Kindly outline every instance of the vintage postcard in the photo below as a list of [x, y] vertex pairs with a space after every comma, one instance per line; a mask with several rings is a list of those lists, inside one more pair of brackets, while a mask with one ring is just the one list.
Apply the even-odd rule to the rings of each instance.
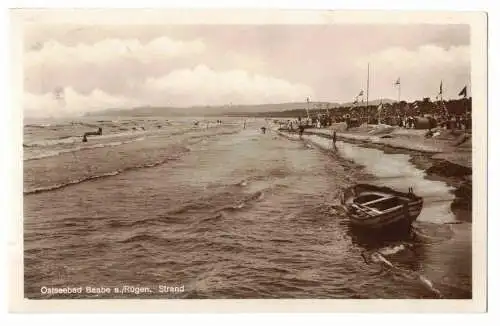
[[11, 312], [94, 312], [136, 311], [197, 312], [310, 312], [480, 312], [486, 310], [486, 218], [487, 14], [475, 12], [389, 12], [259, 10], [34, 10], [12, 10], [12, 82], [16, 90], [12, 106], [19, 118], [12, 134], [19, 134], [18, 198], [9, 248], [10, 258]]

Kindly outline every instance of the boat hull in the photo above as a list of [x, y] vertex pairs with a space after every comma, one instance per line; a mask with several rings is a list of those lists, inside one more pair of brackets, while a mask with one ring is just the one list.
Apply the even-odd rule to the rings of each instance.
[[377, 228], [367, 227], [363, 225], [357, 225], [353, 223], [349, 223], [349, 229], [351, 233], [351, 237], [356, 237], [357, 242], [368, 243], [377, 243], [377, 241], [392, 241], [409, 240], [412, 235], [412, 222], [405, 219], [389, 224], [382, 228]]
[[[419, 216], [423, 206], [423, 199], [411, 193], [406, 193], [398, 192], [389, 188], [363, 184], [360, 184], [345, 190], [343, 198], [343, 203], [350, 220], [351, 225], [355, 228], [362, 229], [366, 229], [383, 232], [405, 232], [410, 230], [412, 224]], [[362, 204], [357, 205], [356, 200], [362, 196], [371, 196], [381, 194], [387, 196], [396, 197], [402, 203], [378, 213], [373, 212], [366, 208]]]

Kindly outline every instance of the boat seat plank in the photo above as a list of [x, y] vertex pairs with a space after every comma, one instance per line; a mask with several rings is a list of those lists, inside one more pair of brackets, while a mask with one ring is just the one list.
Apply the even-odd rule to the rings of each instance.
[[391, 196], [386, 196], [382, 198], [381, 198], [371, 201], [363, 203], [363, 205], [368, 205], [377, 203], [390, 199], [394, 198], [396, 196], [389, 195]]
[[356, 204], [352, 204], [353, 207], [370, 215], [373, 216], [379, 215], [381, 212], [378, 210], [374, 208], [367, 207]]

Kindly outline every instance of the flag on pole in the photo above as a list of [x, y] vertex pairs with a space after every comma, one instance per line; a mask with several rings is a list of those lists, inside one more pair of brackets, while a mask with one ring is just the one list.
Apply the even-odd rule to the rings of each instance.
[[443, 87], [442, 89], [443, 85], [442, 81], [441, 80], [439, 91], [439, 95], [442, 95], [443, 93]]
[[397, 86], [401, 85], [400, 84], [400, 78], [399, 76], [394, 85]]
[[462, 96], [465, 98], [467, 97], [467, 86], [463, 86], [465, 87], [460, 91], [461, 92], [457, 95]]

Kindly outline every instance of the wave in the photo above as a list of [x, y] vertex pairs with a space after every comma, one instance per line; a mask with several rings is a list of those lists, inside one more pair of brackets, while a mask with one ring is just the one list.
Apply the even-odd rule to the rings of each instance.
[[[65, 136], [61, 136], [56, 139], [66, 139], [75, 137], [76, 136], [66, 135]], [[80, 138], [79, 136], [78, 138]]]
[[264, 197], [264, 193], [261, 191], [257, 191], [249, 196], [243, 201], [246, 203], [248, 203], [254, 201], [259, 201], [263, 199]]
[[45, 147], [57, 145], [62, 144], [69, 144], [82, 141], [82, 137], [80, 136], [61, 136], [54, 139], [48, 139], [35, 141], [31, 143], [25, 144], [23, 144], [23, 147], [33, 148], [38, 147]]
[[407, 270], [403, 268], [397, 266], [388, 259], [388, 256], [392, 255], [401, 251], [407, 248], [408, 244], [402, 244], [392, 247], [386, 247], [373, 252], [367, 258], [365, 254], [363, 254], [363, 257], [368, 264], [370, 262], [379, 264], [396, 275], [401, 276], [407, 279], [416, 281], [420, 284], [427, 290], [432, 293], [435, 297], [440, 298], [444, 298], [443, 294], [442, 294], [426, 276], [414, 271]]
[[385, 256], [393, 255], [397, 253], [413, 247], [413, 245], [409, 243], [401, 243], [401, 244], [383, 247], [383, 248], [377, 250], [377, 252]]
[[[73, 135], [63, 135], [65, 136], [60, 136], [56, 138], [37, 140], [27, 144], [23, 144], [23, 147], [35, 148], [40, 147], [45, 147], [61, 145], [65, 145], [77, 143], [82, 143], [82, 135], [75, 136]], [[136, 136], [139, 135], [145, 135], [146, 131], [142, 130], [134, 131], [127, 131], [129, 132], [115, 133], [111, 133], [98, 136], [94, 137], [89, 137], [89, 139], [99, 139], [97, 140], [105, 139]]]
[[[121, 132], [105, 133], [105, 134], [90, 138], [93, 139], [104, 139], [126, 137], [131, 137], [139, 135], [154, 135], [160, 133], [164, 134], [166, 132], [160, 127], [164, 126], [154, 126], [147, 129], [142, 126], [130, 126], [126, 127], [118, 125], [111, 128], [117, 131], [123, 131]], [[24, 148], [39, 148], [61, 145], [68, 145], [82, 142], [82, 135], [65, 135], [53, 138], [38, 140], [28, 143], [23, 144]], [[192, 139], [203, 138], [220, 135], [228, 135], [236, 133], [238, 131], [222, 131], [224, 132], [208, 133], [209, 134], [204, 133], [201, 135], [196, 135], [189, 137]], [[177, 136], [199, 131], [198, 129], [187, 128], [174, 131], [169, 133], [172, 136]], [[100, 125], [95, 125], [80, 123], [73, 123], [71, 124], [81, 124], [96, 129]]]
[[57, 184], [45, 187], [41, 187], [32, 189], [25, 191], [24, 190], [24, 195], [39, 193], [44, 192], [52, 191], [63, 188], [73, 185], [88, 181], [94, 180], [117, 175], [123, 172], [122, 170], [119, 170], [111, 172], [90, 176], [74, 180], [69, 181], [65, 183]]
[[102, 143], [93, 145], [85, 146], [79, 146], [75, 148], [49, 151], [40, 154], [35, 156], [25, 158], [24, 161], [38, 160], [44, 158], [57, 156], [62, 154], [80, 151], [94, 149], [96, 148], [113, 147], [144, 140], [146, 137], [141, 137], [126, 141], [121, 141], [106, 143]]
[[98, 124], [92, 123], [80, 122], [74, 121], [70, 121], [72, 122], [52, 123], [36, 123], [28, 124], [24, 125], [24, 128], [37, 128], [41, 129], [48, 128], [59, 127], [72, 126], [79, 125], [88, 127], [95, 128], [99, 127]]
[[237, 211], [247, 207], [247, 205], [253, 202], [261, 201], [264, 197], [264, 193], [262, 191], [258, 191], [248, 196], [241, 201], [237, 202], [236, 204], [228, 205], [222, 207], [217, 210], [217, 212], [232, 211]]
[[81, 126], [93, 128], [97, 128], [103, 124], [107, 125], [128, 124], [135, 124], [133, 125], [144, 123], [144, 122], [170, 125], [173, 123], [167, 120], [147, 119], [104, 119], [100, 120], [96, 120], [91, 122], [76, 121], [72, 121], [55, 123], [29, 123], [22, 126], [25, 128], [32, 128], [41, 129], [58, 127], [59, 128], [67, 126]]
[[68, 124], [70, 125], [79, 125], [88, 127], [93, 128], [98, 128], [99, 126], [99, 124], [89, 123], [81, 122], [77, 122], [73, 121]]
[[122, 240], [118, 240], [117, 242], [126, 244], [128, 243], [132, 243], [137, 242], [141, 243], [149, 241], [151, 241], [153, 242], [161, 239], [156, 236], [149, 234], [135, 234], [137, 235], [133, 235]]
[[92, 175], [62, 183], [44, 187], [40, 187], [27, 190], [23, 192], [24, 195], [28, 195], [45, 192], [53, 191], [68, 187], [69, 186], [79, 184], [84, 182], [93, 181], [104, 178], [114, 176], [126, 172], [140, 169], [145, 168], [149, 168], [158, 166], [166, 163], [169, 161], [175, 160], [179, 157], [175, 156], [176, 157], [169, 157], [165, 159], [151, 163], [148, 163], [136, 166], [129, 167], [110, 172], [104, 173], [97, 175]]
[[215, 212], [219, 213], [227, 211], [237, 211], [242, 209], [246, 207], [245, 203], [243, 202], [233, 205], [228, 205], [220, 208]]
[[50, 127], [55, 126], [49, 123], [43, 123], [41, 124], [28, 124], [24, 125], [24, 128], [39, 128], [41, 129]]
[[[204, 132], [190, 137], [191, 139], [204, 138], [217, 136], [230, 135], [236, 134], [240, 132], [240, 130], [228, 131], [224, 131], [214, 130], [216, 131], [209, 129], [207, 132], [207, 129], [196, 128], [192, 128], [184, 131], [185, 132], [200, 132], [198, 131]], [[172, 134], [177, 136], [177, 133]]]
[[180, 214], [197, 210], [209, 208], [211, 206], [210, 205], [204, 202], [191, 202], [193, 203], [188, 203], [168, 211], [169, 214]]
[[413, 224], [413, 232], [417, 241], [421, 243], [436, 243], [446, 241], [452, 238], [454, 234], [453, 230], [450, 223], [454, 223], [455, 221], [449, 223], [439, 224], [424, 222], [418, 222]]
[[197, 222], [199, 223], [206, 222], [210, 221], [211, 222], [219, 220], [224, 217], [223, 211], [219, 211], [214, 214], [205, 216], [206, 217], [200, 218]]
[[147, 224], [153, 223], [159, 219], [156, 217], [146, 217], [148, 218], [144, 218], [135, 220], [112, 220], [108, 222], [108, 226], [112, 228], [123, 227], [128, 227], [143, 226]]

